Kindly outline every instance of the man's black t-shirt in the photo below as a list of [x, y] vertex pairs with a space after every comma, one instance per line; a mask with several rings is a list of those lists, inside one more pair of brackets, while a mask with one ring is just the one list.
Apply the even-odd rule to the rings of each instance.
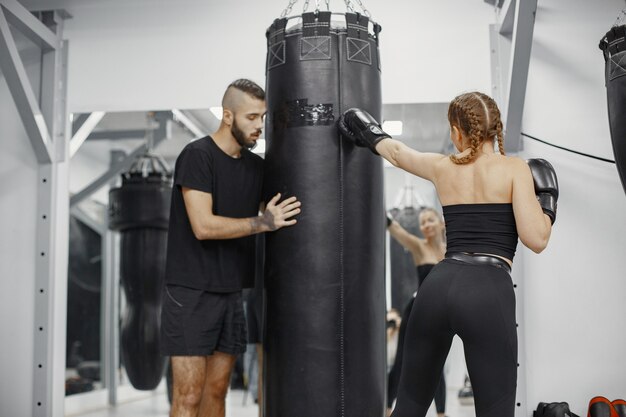
[[198, 240], [193, 233], [182, 196], [182, 186], [212, 194], [214, 215], [235, 218], [257, 217], [261, 199], [262, 185], [263, 159], [250, 151], [242, 149], [240, 158], [233, 158], [222, 151], [210, 136], [189, 143], [177, 158], [174, 174], [174, 187], [172, 192], [165, 280], [166, 284], [178, 285], [213, 292], [234, 292], [254, 285], [255, 247], [255, 236], [234, 239], [214, 240]]

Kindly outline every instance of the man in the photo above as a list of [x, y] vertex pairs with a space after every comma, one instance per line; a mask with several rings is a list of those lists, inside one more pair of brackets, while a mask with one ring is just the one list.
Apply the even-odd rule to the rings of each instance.
[[293, 217], [300, 212], [300, 202], [293, 196], [280, 202], [280, 193], [273, 197], [259, 216], [262, 187], [262, 159], [251, 152], [262, 131], [266, 109], [263, 89], [252, 81], [241, 79], [230, 84], [223, 97], [223, 118], [217, 131], [212, 135], [193, 142], [185, 147], [176, 161], [170, 220], [165, 284], [163, 298], [161, 334], [163, 355], [170, 355], [173, 374], [173, 393], [171, 417], [223, 417], [225, 413], [225, 399], [235, 358], [246, 349], [246, 326], [240, 289], [253, 284], [254, 274], [255, 234], [293, 225], [297, 222]]

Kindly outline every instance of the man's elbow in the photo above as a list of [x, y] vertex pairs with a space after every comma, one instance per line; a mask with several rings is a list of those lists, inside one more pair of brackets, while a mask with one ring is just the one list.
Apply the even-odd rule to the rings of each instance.
[[192, 230], [194, 237], [198, 240], [209, 240], [214, 238], [211, 228], [206, 226], [207, 225], [195, 225], [197, 226], [192, 226]]

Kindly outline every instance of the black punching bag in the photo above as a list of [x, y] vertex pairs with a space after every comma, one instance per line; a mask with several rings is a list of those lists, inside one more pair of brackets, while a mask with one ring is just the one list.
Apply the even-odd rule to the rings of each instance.
[[[413, 298], [413, 294], [418, 290], [418, 278], [415, 263], [411, 252], [407, 250], [394, 239], [390, 238], [390, 262], [391, 284], [391, 307], [395, 308], [402, 312]], [[401, 209], [395, 208], [391, 210], [392, 217], [406, 230], [410, 233], [419, 237], [423, 237], [419, 225], [419, 218], [420, 208], [410, 207], [406, 207]]]
[[385, 224], [382, 159], [366, 149], [358, 148], [340, 136], [335, 124], [340, 114], [350, 107], [361, 107], [380, 120], [381, 114], [381, 94], [378, 43], [379, 25], [373, 24], [373, 34], [368, 33], [369, 18], [356, 14], [345, 14], [345, 21], [331, 27], [331, 12], [302, 14], [302, 23], [286, 30], [287, 19], [276, 19], [267, 32], [268, 45], [266, 89], [267, 101], [265, 179], [266, 199], [280, 191], [283, 197], [295, 196], [303, 203], [297, 224], [268, 234], [266, 238], [266, 287], [267, 293], [265, 346], [265, 417], [382, 417], [385, 407], [385, 311], [384, 254]]
[[605, 79], [607, 91], [608, 110], [611, 136], [616, 165], [625, 193], [626, 191], [626, 38], [626, 25], [612, 27], [607, 33], [600, 43], [600, 47], [603, 51], [605, 59]]
[[142, 390], [151, 390], [157, 387], [163, 375], [166, 358], [161, 356], [159, 339], [160, 329], [161, 292], [165, 270], [166, 249], [171, 190], [171, 174], [164, 161], [157, 157], [147, 155], [138, 158], [128, 172], [122, 175], [122, 186], [111, 190], [109, 194], [109, 229], [120, 231], [120, 277], [126, 301], [126, 309], [122, 312], [121, 335], [121, 357], [129, 379], [134, 388]]

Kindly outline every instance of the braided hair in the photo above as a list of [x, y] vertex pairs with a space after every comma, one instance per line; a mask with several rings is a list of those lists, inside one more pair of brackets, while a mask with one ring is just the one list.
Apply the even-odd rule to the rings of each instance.
[[470, 92], [458, 96], [450, 103], [448, 111], [448, 119], [450, 124], [459, 128], [470, 141], [470, 152], [466, 155], [460, 158], [455, 155], [450, 155], [450, 159], [457, 164], [465, 164], [470, 162], [475, 159], [477, 153], [483, 142], [487, 139], [497, 138], [499, 153], [505, 155], [504, 147], [503, 128], [500, 111], [497, 105], [493, 99], [485, 94], [478, 92]]

